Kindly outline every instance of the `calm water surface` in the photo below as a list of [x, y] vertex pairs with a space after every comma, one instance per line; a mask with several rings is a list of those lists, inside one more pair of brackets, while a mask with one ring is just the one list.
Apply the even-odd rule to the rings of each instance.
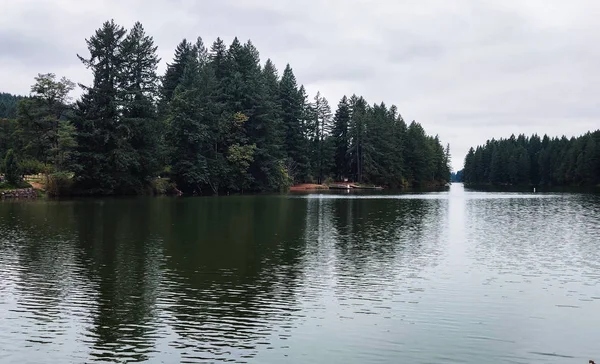
[[0, 203], [0, 363], [63, 363], [108, 362], [207, 363], [587, 363], [588, 358], [600, 361], [600, 196], [589, 194], [476, 193], [454, 184], [449, 192], [395, 195], [302, 195], [172, 199], [164, 198]]

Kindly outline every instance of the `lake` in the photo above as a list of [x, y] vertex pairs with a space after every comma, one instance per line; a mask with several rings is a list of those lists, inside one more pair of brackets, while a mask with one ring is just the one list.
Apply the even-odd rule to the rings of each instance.
[[0, 203], [0, 363], [132, 362], [187, 363], [587, 363], [589, 359], [600, 360], [600, 195], [563, 193], [476, 192], [455, 183], [448, 192], [394, 194], [308, 194], [304, 195], [102, 199]]

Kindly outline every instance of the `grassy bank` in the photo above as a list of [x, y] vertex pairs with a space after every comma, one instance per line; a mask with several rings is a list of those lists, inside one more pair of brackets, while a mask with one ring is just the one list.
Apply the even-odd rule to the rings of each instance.
[[1, 182], [0, 183], [0, 193], [18, 189], [29, 188], [33, 187], [28, 183], [24, 181], [18, 184], [11, 184], [5, 181]]

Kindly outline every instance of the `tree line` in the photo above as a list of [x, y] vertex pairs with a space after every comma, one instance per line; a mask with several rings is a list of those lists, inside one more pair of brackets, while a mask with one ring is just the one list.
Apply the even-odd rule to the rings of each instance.
[[16, 117], [17, 113], [17, 103], [25, 97], [13, 95], [8, 93], [0, 92], [0, 119], [12, 119]]
[[[340, 99], [334, 114], [327, 99], [319, 93], [310, 99], [303, 85], [299, 85], [290, 65], [286, 66], [281, 76], [271, 60], [261, 63], [258, 51], [251, 41], [242, 44], [236, 37], [228, 47], [219, 37], [208, 48], [200, 37], [192, 42], [184, 39], [176, 47], [172, 61], [168, 62], [164, 76], [157, 75], [159, 60], [153, 38], [147, 34], [139, 21], [129, 31], [112, 21], [106, 21], [86, 42], [90, 54], [78, 57], [93, 76], [92, 85], [79, 85], [84, 93], [74, 102], [68, 97], [76, 85], [66, 78], [58, 79], [53, 73], [41, 74], [36, 78], [29, 97], [17, 100], [15, 114], [5, 113], [0, 121], [0, 157], [13, 149], [22, 168], [31, 171], [44, 170], [63, 179], [70, 178], [77, 193], [100, 194], [132, 194], [146, 191], [160, 179], [169, 179], [183, 192], [189, 194], [214, 194], [286, 190], [291, 184], [307, 182], [316, 183], [346, 179], [362, 183], [398, 187], [431, 185], [444, 183], [450, 180], [450, 152], [437, 137], [429, 136], [418, 122], [406, 123], [395, 105], [369, 104], [363, 97], [354, 95]], [[14, 100], [4, 94], [2, 100]]]
[[464, 181], [464, 170], [459, 170], [459, 171], [451, 173], [451, 182], [455, 182], [460, 183]]
[[546, 135], [541, 138], [537, 135], [527, 137], [523, 135], [513, 136], [507, 139], [488, 140], [485, 145], [470, 149], [465, 159], [463, 176], [465, 183], [476, 185], [490, 184], [495, 185], [535, 185], [558, 186], [594, 186], [600, 184], [600, 130], [577, 137], [569, 138], [563, 136], [559, 138], [551, 138]]

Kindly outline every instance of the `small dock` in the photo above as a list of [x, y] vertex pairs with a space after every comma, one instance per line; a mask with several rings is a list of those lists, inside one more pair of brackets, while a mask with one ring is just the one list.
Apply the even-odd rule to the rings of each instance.
[[364, 186], [353, 184], [352, 184], [349, 186], [353, 189], [362, 190], [383, 190], [383, 187], [379, 186]]
[[334, 183], [336, 184], [331, 184], [329, 185], [329, 189], [342, 190], [349, 190], [352, 188], [350, 184], [342, 184]]

